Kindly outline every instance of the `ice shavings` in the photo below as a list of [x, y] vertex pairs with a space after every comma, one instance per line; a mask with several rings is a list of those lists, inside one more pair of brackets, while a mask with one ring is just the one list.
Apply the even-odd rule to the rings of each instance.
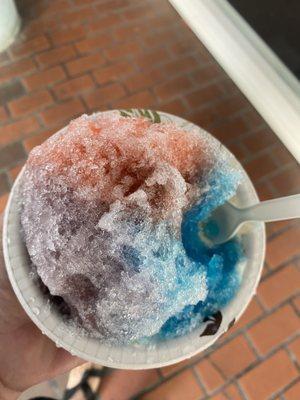
[[[145, 118], [125, 118], [113, 112], [89, 116], [85, 115], [71, 122], [65, 130], [58, 133], [31, 152], [23, 177], [23, 200], [21, 220], [27, 249], [38, 274], [53, 296], [61, 296], [70, 308], [72, 317], [89, 335], [116, 343], [127, 343], [154, 335], [169, 335], [170, 329], [176, 334], [182, 334], [199, 322], [205, 313], [201, 308], [198, 320], [186, 317], [185, 310], [194, 310], [216, 300], [215, 295], [221, 287], [218, 305], [227, 303], [234, 293], [231, 274], [226, 273], [226, 265], [236, 266], [237, 260], [229, 255], [234, 251], [230, 248], [206, 249], [197, 239], [197, 221], [234, 194], [240, 179], [238, 171], [230, 166], [230, 161], [217, 143], [196, 131], [186, 131], [171, 123], [153, 124]], [[184, 328], [177, 329], [171, 319], [184, 320]]]

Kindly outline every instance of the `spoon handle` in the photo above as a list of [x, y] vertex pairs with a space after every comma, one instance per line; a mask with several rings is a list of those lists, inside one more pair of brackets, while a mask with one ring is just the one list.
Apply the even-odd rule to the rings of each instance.
[[281, 220], [296, 218], [300, 218], [300, 194], [288, 196], [262, 202], [248, 208], [242, 210], [241, 216], [243, 221], [263, 221], [267, 222]]

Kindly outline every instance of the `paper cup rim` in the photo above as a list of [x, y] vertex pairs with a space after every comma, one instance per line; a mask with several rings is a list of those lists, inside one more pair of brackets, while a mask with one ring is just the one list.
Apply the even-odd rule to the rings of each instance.
[[[247, 296], [237, 302], [238, 295], [242, 289], [246, 279], [244, 278], [237, 294], [228, 305], [221, 310], [223, 313], [221, 322], [218, 330], [215, 334], [204, 340], [199, 341], [199, 329], [195, 329], [189, 335], [165, 341], [157, 351], [157, 347], [150, 348], [132, 345], [124, 346], [112, 346], [92, 338], [64, 335], [56, 332], [61, 325], [65, 329], [64, 324], [55, 311], [50, 310], [47, 316], [33, 312], [36, 305], [29, 304], [28, 299], [31, 294], [37, 295], [38, 287], [31, 281], [31, 286], [28, 287], [29, 295], [20, 286], [21, 279], [29, 281], [28, 270], [28, 264], [25, 260], [24, 250], [25, 246], [21, 239], [19, 230], [17, 233], [17, 243], [13, 254], [18, 254], [20, 267], [13, 268], [11, 251], [9, 246], [11, 230], [9, 219], [13, 211], [18, 221], [19, 212], [11, 209], [16, 191], [23, 172], [23, 168], [16, 180], [9, 196], [4, 215], [3, 232], [3, 250], [6, 268], [8, 276], [17, 297], [25, 311], [38, 328], [59, 346], [64, 348], [72, 354], [89, 361], [95, 362], [112, 368], [131, 369], [146, 369], [167, 366], [191, 357], [198, 353], [203, 351], [215, 343], [221, 335], [227, 331], [234, 321], [236, 322], [244, 312], [253, 297], [261, 275], [265, 254], [266, 233], [265, 235], [265, 223], [255, 223], [250, 234], [249, 245], [255, 247], [255, 263], [252, 259], [248, 260], [245, 268], [249, 268], [248, 264], [254, 263], [256, 271], [243, 271], [251, 274], [251, 287], [246, 292]], [[225, 146], [210, 134], [196, 125], [180, 117], [161, 111], [157, 111], [161, 117], [165, 117], [178, 124], [182, 124], [203, 131], [216, 141], [231, 154], [236, 164], [243, 173], [245, 179], [242, 185], [248, 188], [244, 190], [245, 203], [252, 204], [259, 201], [256, 191], [248, 175], [240, 163]], [[49, 328], [49, 318], [51, 323], [58, 321], [58, 325], [54, 329]], [[230, 306], [237, 301], [236, 312], [230, 311]], [[100, 113], [105, 113], [119, 110], [101, 111]], [[45, 304], [41, 299], [42, 312]]]

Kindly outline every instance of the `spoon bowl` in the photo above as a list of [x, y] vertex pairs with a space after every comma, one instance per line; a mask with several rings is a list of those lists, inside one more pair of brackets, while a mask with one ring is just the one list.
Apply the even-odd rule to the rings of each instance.
[[204, 243], [210, 247], [216, 245], [221, 244], [227, 241], [233, 237], [236, 233], [241, 223], [238, 211], [240, 210], [227, 201], [225, 204], [215, 209], [211, 214], [209, 218], [199, 224], [199, 232], [200, 238]]

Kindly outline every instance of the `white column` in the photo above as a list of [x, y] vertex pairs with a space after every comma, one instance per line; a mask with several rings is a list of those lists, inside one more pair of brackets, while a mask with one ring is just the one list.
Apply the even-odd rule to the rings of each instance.
[[0, 0], [0, 51], [5, 50], [13, 41], [18, 33], [20, 26], [20, 19], [15, 5], [14, 0]]
[[169, 0], [186, 22], [240, 89], [277, 135], [286, 147], [300, 164], [300, 85], [297, 79], [269, 47], [231, 5], [227, 0]]

